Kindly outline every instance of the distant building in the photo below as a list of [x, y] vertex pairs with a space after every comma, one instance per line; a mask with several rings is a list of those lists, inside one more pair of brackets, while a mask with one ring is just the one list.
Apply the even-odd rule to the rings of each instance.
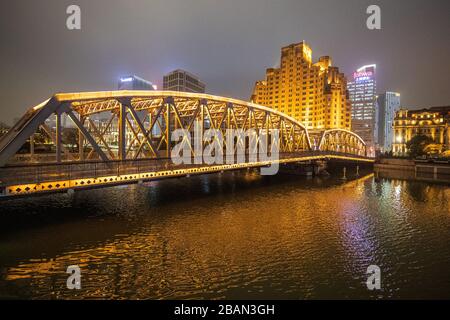
[[265, 80], [256, 81], [251, 99], [255, 103], [272, 108], [294, 118], [305, 125], [309, 129], [318, 131], [333, 128], [350, 129], [350, 107], [346, 79], [336, 66], [332, 66], [332, 59], [328, 56], [322, 56], [314, 63], [312, 57], [312, 49], [304, 41], [281, 48], [281, 62], [279, 68], [267, 68]]
[[133, 76], [128, 76], [120, 78], [119, 81], [118, 86], [118, 90], [157, 90], [157, 87], [150, 82], [135, 75], [131, 75]]
[[0, 123], [0, 137], [4, 135], [9, 131], [10, 127], [7, 125], [1, 122]]
[[396, 155], [406, 155], [408, 151], [405, 144], [417, 135], [425, 135], [433, 139], [436, 144], [440, 145], [441, 151], [450, 150], [450, 106], [444, 106], [442, 107], [432, 107], [427, 109], [413, 110], [400, 109], [396, 114], [394, 121], [394, 130], [393, 153]]
[[379, 146], [380, 150], [384, 152], [392, 150], [393, 134], [393, 123], [396, 112], [400, 109], [400, 94], [395, 92], [386, 92], [377, 96], [377, 101], [375, 125], [375, 143]]
[[376, 104], [376, 64], [362, 66], [353, 73], [351, 81], [348, 82], [349, 97], [351, 102], [352, 126], [352, 131], [359, 135], [366, 143], [368, 147], [373, 153], [374, 145], [375, 108]]
[[163, 90], [174, 91], [188, 92], [201, 93], [205, 93], [205, 89], [206, 87], [204, 83], [200, 81], [198, 77], [184, 70], [178, 69], [166, 74], [163, 78]]

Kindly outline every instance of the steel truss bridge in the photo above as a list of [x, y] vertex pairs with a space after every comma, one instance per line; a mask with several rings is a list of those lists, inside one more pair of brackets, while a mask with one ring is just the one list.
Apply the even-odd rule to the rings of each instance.
[[[26, 113], [0, 141], [0, 194], [4, 197], [106, 186], [160, 179], [268, 166], [276, 163], [280, 164], [332, 159], [357, 162], [373, 162], [372, 158], [367, 157], [366, 144], [359, 136], [348, 130], [336, 129], [310, 133], [303, 124], [284, 114], [264, 106], [228, 98], [204, 94], [164, 91], [111, 91], [103, 92], [61, 93], [30, 109]], [[214, 129], [226, 137], [226, 129], [250, 130], [270, 136], [274, 129], [278, 131], [278, 140], [274, 142], [267, 138], [265, 150], [271, 150], [270, 144], [277, 143], [279, 150], [279, 159], [254, 159], [247, 138], [236, 141], [235, 150], [240, 142], [245, 148], [245, 161], [236, 163], [208, 164], [203, 162], [194, 164], [174, 164], [170, 158], [174, 143], [171, 138], [174, 130], [181, 129], [193, 134], [195, 126], [203, 134], [209, 129]], [[52, 152], [44, 155], [34, 152], [35, 136], [38, 131], [48, 137]], [[193, 159], [197, 156], [193, 141], [186, 141]], [[29, 153], [25, 156], [19, 152], [25, 144], [29, 144]], [[203, 148], [216, 141], [204, 141], [203, 135], [200, 139]]]

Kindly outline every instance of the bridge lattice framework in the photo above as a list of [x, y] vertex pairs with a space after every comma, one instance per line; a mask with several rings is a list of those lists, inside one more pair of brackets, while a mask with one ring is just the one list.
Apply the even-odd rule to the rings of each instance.
[[[20, 149], [28, 141], [33, 145], [33, 136], [37, 130], [46, 133], [54, 145], [55, 155], [47, 161], [56, 163], [71, 162], [128, 160], [169, 158], [172, 146], [171, 137], [174, 129], [182, 129], [193, 134], [194, 126], [200, 125], [202, 135], [208, 129], [217, 129], [225, 137], [227, 129], [254, 130], [259, 133], [264, 132], [268, 134], [273, 130], [279, 130], [278, 143], [280, 153], [314, 151], [307, 128], [295, 119], [270, 108], [239, 100], [204, 94], [164, 91], [113, 91], [105, 92], [63, 93], [55, 95], [48, 100], [30, 109], [0, 141], [0, 167], [5, 165]], [[366, 145], [360, 137], [349, 131], [338, 129], [323, 131], [317, 149], [324, 151], [342, 152], [351, 155], [366, 156]], [[78, 153], [70, 152], [64, 126], [65, 118], [69, 118], [77, 132]], [[191, 151], [194, 156], [193, 141], [187, 141]], [[202, 148], [215, 141], [203, 142]], [[55, 123], [54, 128], [48, 122], [53, 118]], [[245, 141], [237, 141], [236, 146], [240, 143], [245, 144]]]
[[[0, 141], [0, 196], [10, 196], [114, 185], [159, 179], [204, 174], [232, 170], [258, 168], [275, 164], [293, 163], [322, 160], [331, 158], [359, 162], [374, 162], [366, 154], [366, 146], [363, 140], [352, 132], [339, 129], [322, 131], [319, 142], [312, 145], [308, 130], [302, 123], [282, 113], [264, 106], [233, 99], [203, 94], [163, 91], [114, 91], [106, 92], [64, 93], [55, 95], [46, 101], [30, 109]], [[171, 136], [177, 128], [191, 133], [191, 139], [186, 138], [191, 158], [195, 159], [198, 155], [194, 140], [198, 132], [193, 132], [196, 127], [200, 133], [201, 150], [214, 143], [219, 143], [219, 149], [236, 150], [240, 144], [245, 153], [245, 161], [230, 164], [226, 153], [222, 163], [210, 164], [205, 163], [175, 164], [170, 158], [174, 143]], [[258, 145], [264, 144], [264, 150], [273, 150], [273, 146], [278, 145], [279, 156], [276, 160], [251, 156], [256, 150], [250, 150], [248, 136], [238, 136], [231, 143], [214, 135], [211, 139], [202, 139], [208, 129], [213, 129], [225, 138], [228, 128], [255, 133]], [[42, 155], [33, 154], [34, 145], [33, 141], [36, 131], [47, 135], [55, 150], [49, 158], [41, 159]], [[29, 140], [32, 159], [21, 163], [19, 151]], [[66, 128], [74, 129], [78, 150], [72, 153]], [[67, 118], [72, 122], [72, 127], [64, 125]], [[274, 139], [260, 139], [263, 134]], [[274, 135], [274, 129], [279, 133]]]

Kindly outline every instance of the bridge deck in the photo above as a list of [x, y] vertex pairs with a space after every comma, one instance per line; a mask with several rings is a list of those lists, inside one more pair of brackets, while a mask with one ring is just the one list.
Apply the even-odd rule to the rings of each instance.
[[373, 162], [371, 158], [349, 155], [336, 152], [306, 151], [307, 152], [281, 153], [278, 160], [252, 162], [248, 162], [248, 154], [246, 162], [234, 164], [216, 164], [212, 165], [202, 164], [186, 164], [176, 165], [169, 159], [149, 159], [118, 161], [51, 164], [42, 164], [9, 166], [0, 168], [0, 196], [5, 197], [62, 191], [70, 189], [83, 189], [95, 187], [101, 187], [167, 178], [210, 173], [224, 171], [267, 166], [273, 163], [284, 163], [301, 162], [325, 159], [340, 159], [350, 161]]

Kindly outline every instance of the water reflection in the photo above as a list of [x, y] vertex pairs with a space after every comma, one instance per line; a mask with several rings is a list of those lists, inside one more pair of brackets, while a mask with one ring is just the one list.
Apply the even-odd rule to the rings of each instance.
[[[155, 182], [148, 184], [79, 192], [72, 195], [56, 195], [3, 202], [0, 214], [2, 232], [0, 237], [1, 267], [0, 296], [30, 298], [130, 298], [134, 299], [245, 298], [300, 298], [448, 297], [449, 284], [450, 251], [448, 245], [450, 238], [449, 191], [446, 186], [427, 186], [422, 183], [391, 180], [374, 180], [372, 175], [346, 182], [330, 177], [309, 180], [296, 176], [261, 177], [252, 171]], [[375, 293], [365, 288], [366, 270], [369, 264], [379, 264], [383, 273], [383, 291]], [[66, 267], [74, 263], [82, 268], [82, 291], [66, 290]]]

